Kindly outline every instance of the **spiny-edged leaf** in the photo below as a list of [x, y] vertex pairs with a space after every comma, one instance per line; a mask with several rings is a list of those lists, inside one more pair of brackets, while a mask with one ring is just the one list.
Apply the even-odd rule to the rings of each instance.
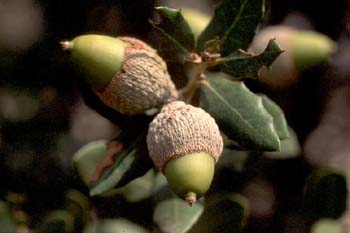
[[224, 58], [220, 62], [220, 67], [222, 71], [236, 78], [254, 78], [258, 77], [259, 71], [263, 66], [270, 67], [274, 61], [283, 51], [279, 47], [275, 40], [270, 40], [267, 46], [263, 52], [259, 55], [255, 55], [251, 53], [248, 53], [242, 50], [238, 50], [229, 56]]
[[321, 168], [312, 173], [308, 179], [308, 182], [306, 183], [305, 202], [305, 207], [307, 211], [314, 219], [327, 218], [337, 218], [345, 211], [347, 204], [347, 198], [348, 194], [347, 185], [346, 179], [344, 175], [335, 170], [327, 168]]
[[213, 18], [207, 27], [200, 36], [198, 41], [199, 51], [204, 51], [206, 48], [206, 42], [215, 39], [217, 36], [220, 40], [221, 55], [225, 56], [239, 49], [247, 49], [249, 46], [255, 35], [264, 13], [264, 0], [222, 0], [222, 2], [216, 10]]
[[342, 233], [342, 228], [339, 222], [333, 219], [321, 219], [312, 225], [310, 233]]
[[281, 141], [282, 140], [289, 138], [289, 132], [288, 125], [283, 112], [279, 106], [273, 101], [268, 97], [266, 95], [260, 94], [261, 98], [262, 96], [263, 105], [273, 118], [274, 124], [275, 129]]
[[[90, 195], [100, 195], [105, 193], [115, 188], [120, 187], [124, 185], [132, 180], [145, 174], [152, 167], [152, 163], [147, 153], [146, 144], [146, 132], [141, 132], [138, 138], [134, 141], [132, 141], [128, 138], [124, 138], [121, 136], [114, 140], [120, 149], [115, 153], [114, 158], [113, 164], [109, 167], [104, 167], [102, 174], [99, 174], [98, 180], [92, 183], [90, 190]], [[97, 165], [95, 171], [97, 170], [99, 165]]]
[[157, 204], [155, 208], [153, 219], [157, 224], [163, 233], [186, 233], [197, 221], [201, 215], [204, 208], [201, 202], [196, 203], [190, 206], [184, 201], [176, 197], [163, 201]]
[[94, 223], [89, 224], [84, 231], [84, 233], [146, 233], [150, 232], [148, 231], [143, 227], [142, 226], [123, 218], [120, 218], [116, 219], [102, 219]]
[[289, 159], [294, 158], [300, 155], [301, 153], [301, 147], [298, 139], [296, 133], [292, 130], [294, 129], [289, 128], [289, 138], [282, 140], [281, 141], [281, 150], [278, 152], [264, 152], [263, 155], [271, 159]]
[[200, 98], [200, 106], [213, 116], [221, 129], [227, 136], [246, 148], [251, 150], [262, 151], [276, 151], [280, 149], [280, 141], [273, 125], [273, 119], [263, 106], [261, 97], [257, 96], [246, 87], [243, 82], [237, 81], [232, 81], [222, 78], [216, 77], [218, 78], [208, 78], [208, 82], [202, 82]]
[[151, 22], [152, 26], [156, 29], [159, 39], [160, 44], [159, 49], [160, 54], [168, 61], [176, 61], [183, 64], [190, 55], [190, 52], [194, 50], [195, 42], [194, 35], [189, 25], [182, 15], [180, 10], [168, 8], [169, 7], [155, 7], [160, 16], [160, 24], [155, 24], [152, 20]]
[[235, 194], [225, 197], [219, 197], [213, 198], [210, 203], [206, 203], [204, 211], [202, 215], [198, 221], [188, 233], [235, 233], [241, 232], [242, 224], [247, 216], [247, 209], [248, 201], [244, 197], [240, 195]]

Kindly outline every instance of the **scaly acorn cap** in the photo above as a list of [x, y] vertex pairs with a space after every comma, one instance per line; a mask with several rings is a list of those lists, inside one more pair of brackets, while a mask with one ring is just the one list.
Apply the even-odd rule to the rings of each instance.
[[186, 104], [181, 101], [174, 101], [164, 106], [161, 111], [150, 124], [147, 137], [147, 144], [150, 156], [157, 168], [164, 173], [167, 178], [169, 184], [174, 192], [191, 204], [208, 190], [213, 177], [215, 164], [222, 152], [223, 148], [223, 140], [218, 127], [214, 119], [206, 112], [203, 109]]
[[88, 81], [91, 85], [95, 94], [99, 97], [104, 104], [120, 112], [128, 115], [141, 114], [150, 109], [161, 107], [163, 104], [178, 98], [178, 93], [167, 71], [167, 66], [161, 57], [157, 54], [155, 50], [143, 42], [137, 39], [129, 37], [121, 37], [115, 38], [107, 36], [97, 35], [86, 35], [77, 37], [70, 42], [61, 42], [64, 49], [71, 51], [71, 58], [74, 63], [83, 70], [86, 75]]
[[276, 37], [276, 41], [284, 51], [274, 62], [270, 68], [263, 67], [260, 71], [260, 74], [258, 80], [265, 84], [266, 84], [273, 88], [283, 88], [295, 84], [298, 80], [298, 75], [300, 71], [322, 63], [326, 62], [336, 49], [336, 44], [328, 37], [318, 32], [305, 30], [300, 30], [287, 26], [270, 26], [257, 33], [250, 47], [250, 51], [257, 54], [262, 52], [265, 48], [269, 40]]

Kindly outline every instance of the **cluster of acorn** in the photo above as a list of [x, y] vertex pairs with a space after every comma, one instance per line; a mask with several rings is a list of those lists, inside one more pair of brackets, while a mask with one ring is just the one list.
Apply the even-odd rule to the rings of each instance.
[[[212, 117], [203, 110], [178, 100], [179, 95], [168, 73], [166, 64], [154, 49], [138, 39], [127, 37], [120, 37], [116, 38], [100, 35], [86, 35], [77, 37], [71, 41], [61, 42], [63, 49], [70, 52], [71, 59], [84, 74], [93, 91], [105, 105], [127, 115], [143, 114], [151, 110], [161, 110], [150, 124], [147, 139], [147, 144], [150, 156], [158, 170], [164, 173], [172, 189], [181, 197], [191, 204], [208, 190], [214, 174], [214, 166], [223, 149], [223, 141], [218, 127]], [[335, 50], [335, 43], [325, 36], [317, 32], [298, 30], [285, 26], [266, 27], [255, 38], [250, 48], [251, 52], [258, 53], [266, 46], [268, 39], [277, 37], [278, 41], [286, 51], [276, 60], [270, 69], [261, 68], [258, 80], [273, 88], [284, 88], [297, 83], [299, 71], [326, 61]], [[206, 25], [190, 20], [189, 22], [198, 34]]]
[[167, 71], [166, 64], [154, 49], [138, 39], [127, 37], [120, 37], [116, 38], [100, 35], [85, 35], [77, 37], [71, 41], [61, 42], [63, 49], [69, 51], [72, 60], [81, 71], [83, 71], [93, 91], [103, 103], [121, 113], [129, 115], [142, 114], [151, 109], [161, 109], [149, 126], [147, 137], [147, 144], [150, 156], [158, 170], [164, 173], [172, 190], [189, 203], [192, 204], [208, 190], [214, 175], [214, 166], [223, 149], [223, 141], [218, 127], [212, 117], [202, 109], [185, 103], [178, 100], [178, 93]]

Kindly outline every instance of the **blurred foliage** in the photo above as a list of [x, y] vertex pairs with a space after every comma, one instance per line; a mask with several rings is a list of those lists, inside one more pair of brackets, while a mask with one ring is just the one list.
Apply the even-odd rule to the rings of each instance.
[[[338, 219], [347, 207], [349, 176], [340, 174], [336, 167], [324, 173], [326, 164], [311, 166], [305, 158], [304, 144], [312, 129], [323, 126], [319, 118], [329, 110], [325, 106], [331, 93], [338, 87], [349, 84], [348, 49], [340, 49], [330, 64], [305, 71], [299, 84], [287, 90], [275, 92], [252, 81], [247, 81], [245, 85], [255, 92], [266, 94], [280, 106], [294, 132], [290, 139], [281, 140], [281, 151], [264, 153], [245, 151], [235, 142], [228, 139], [223, 155], [216, 167], [216, 173], [212, 187], [205, 199], [202, 207], [190, 209], [187, 215], [178, 215], [182, 208], [189, 208], [177, 199], [169, 199], [169, 191], [163, 176], [150, 169], [150, 163], [134, 177], [149, 173], [129, 183], [129, 178], [117, 188], [115, 179], [110, 186], [113, 192], [107, 197], [89, 197], [89, 191], [74, 173], [72, 166], [64, 166], [62, 160], [71, 160], [75, 151], [89, 141], [101, 139], [110, 141], [112, 134], [121, 131], [133, 140], [152, 118], [147, 116], [125, 117], [104, 106], [92, 95], [88, 86], [66, 60], [57, 43], [63, 39], [70, 39], [79, 34], [92, 33], [136, 36], [157, 47], [159, 41], [154, 36], [149, 19], [154, 17], [155, 1], [41, 0], [0, 0], [0, 182], [0, 232], [63, 232], [67, 233], [172, 232], [172, 222], [184, 230], [192, 228], [189, 232], [207, 233], [218, 232], [262, 232], [339, 233]], [[286, 17], [296, 12], [300, 13], [315, 30], [324, 33], [345, 46], [349, 41], [349, 3], [345, 0], [336, 0], [331, 3], [312, 0], [267, 1], [267, 9], [262, 26], [283, 23], [305, 28], [301, 18]], [[255, 31], [262, 18], [262, 11], [254, 15], [252, 8], [261, 9], [261, 1], [253, 1], [237, 15], [237, 7], [226, 7], [238, 1], [226, 1], [214, 13], [214, 18], [199, 38], [198, 47], [203, 50], [206, 41], [215, 38], [229, 28], [229, 34], [218, 44], [227, 56], [239, 48], [246, 49], [253, 38], [251, 31]], [[168, 62], [170, 71], [178, 86], [185, 85], [188, 73], [182, 68]], [[113, 130], [97, 127], [93, 129], [89, 126], [104, 121], [104, 117], [117, 125]], [[75, 111], [85, 104], [102, 114], [94, 117], [88, 112], [78, 115]], [[337, 151], [331, 149], [319, 154], [319, 160], [338, 156]], [[235, 41], [229, 35], [238, 33], [244, 35], [245, 40]], [[215, 30], [215, 24], [222, 22], [237, 22]], [[185, 39], [181, 45], [191, 52], [193, 44]], [[212, 6], [214, 1], [197, 1], [197, 8], [202, 5]], [[174, 32], [163, 20], [157, 27]], [[348, 117], [347, 112], [335, 111], [332, 116]], [[347, 124], [337, 136], [347, 138]], [[171, 20], [173, 15], [166, 11], [160, 18]], [[344, 155], [342, 160], [337, 162], [344, 167], [349, 157]], [[334, 138], [331, 130], [323, 132], [326, 138]], [[175, 11], [175, 22], [184, 24]], [[243, 22], [251, 15], [249, 29]], [[261, 211], [267, 206], [272, 205], [270, 212]], [[258, 126], [265, 127], [267, 122], [258, 122]], [[243, 127], [238, 122], [229, 122], [238, 127]], [[276, 119], [273, 113], [265, 106], [267, 112]], [[191, 33], [186, 29], [185, 34], [192, 38]], [[328, 142], [317, 140], [316, 145]], [[72, 129], [86, 133], [76, 134]], [[182, 38], [181, 32], [173, 37]], [[231, 93], [223, 91], [223, 97]], [[233, 140], [235, 135], [226, 134]], [[85, 103], [79, 102], [83, 96]], [[255, 112], [247, 115], [255, 117]], [[78, 127], [82, 121], [88, 122]], [[289, 227], [290, 222], [296, 224]], [[347, 153], [347, 148], [341, 145]]]

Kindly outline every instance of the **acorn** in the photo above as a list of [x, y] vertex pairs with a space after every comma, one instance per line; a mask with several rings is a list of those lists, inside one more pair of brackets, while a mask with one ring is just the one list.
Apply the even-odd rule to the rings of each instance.
[[188, 8], [184, 8], [180, 10], [183, 16], [186, 20], [190, 26], [191, 29], [194, 34], [195, 38], [198, 38], [201, 33], [202, 33], [209, 23], [211, 18], [207, 15], [201, 12], [194, 9]]
[[165, 175], [172, 190], [191, 205], [199, 198], [204, 195], [209, 188], [213, 178], [215, 164], [222, 152], [223, 148], [223, 140], [218, 127], [214, 119], [206, 112], [202, 109], [185, 103], [181, 101], [174, 101], [164, 106], [161, 111], [150, 124], [147, 137], [147, 144], [150, 156], [154, 163], [157, 169]]
[[299, 79], [299, 73], [304, 70], [323, 63], [327, 62], [330, 57], [336, 50], [336, 43], [329, 38], [327, 36], [317, 32], [308, 30], [300, 30], [287, 26], [270, 26], [257, 33], [250, 47], [250, 51], [257, 54], [262, 52], [264, 50], [270, 39], [276, 38], [276, 41], [284, 51], [274, 62], [270, 68], [263, 67], [260, 71], [258, 79], [261, 82], [275, 89], [281, 89], [296, 84]]
[[177, 91], [168, 73], [166, 64], [153, 48], [140, 40], [129, 37], [121, 37], [115, 38], [102, 35], [85, 35], [77, 37], [70, 41], [61, 42], [63, 49], [69, 51], [72, 62], [84, 73], [86, 79], [91, 85], [93, 91], [105, 105], [121, 113], [129, 115], [142, 114], [151, 109], [160, 108], [163, 104], [176, 99], [178, 95]]

